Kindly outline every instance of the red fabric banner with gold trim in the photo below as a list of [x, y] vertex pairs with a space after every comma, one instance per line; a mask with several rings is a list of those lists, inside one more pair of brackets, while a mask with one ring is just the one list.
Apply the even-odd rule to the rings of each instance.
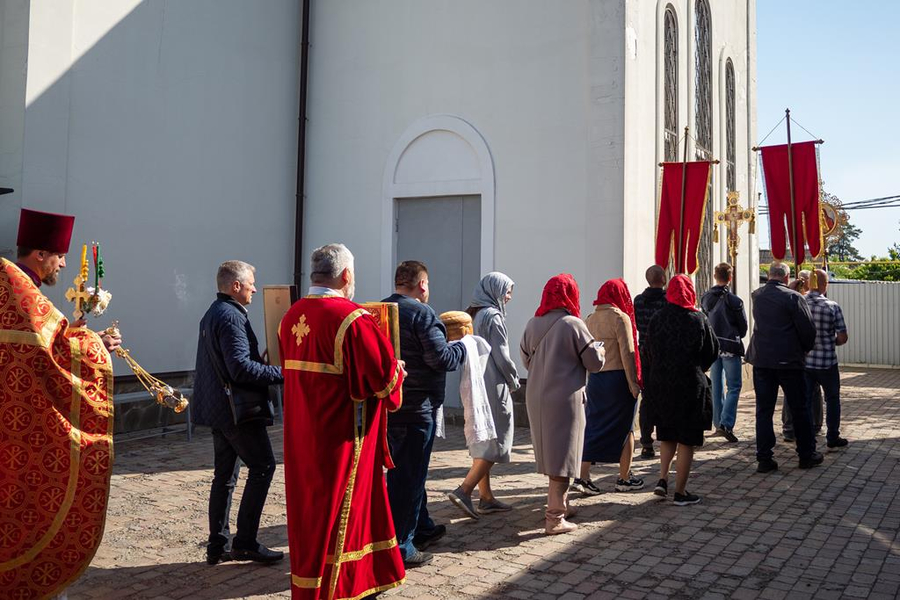
[[[663, 168], [655, 253], [656, 264], [664, 268], [668, 267], [671, 255], [675, 257], [673, 263], [675, 272], [693, 274], [698, 269], [698, 255], [708, 194], [711, 171], [709, 160], [683, 163], [664, 163]], [[684, 203], [682, 220], [682, 195]]]
[[794, 191], [794, 212], [791, 211], [791, 179], [788, 164], [788, 145], [779, 145], [760, 148], [768, 204], [772, 252], [775, 259], [783, 260], [786, 253], [786, 229], [795, 264], [802, 264], [805, 258], [805, 243], [813, 257], [819, 257], [823, 248], [820, 224], [820, 190], [815, 141], [791, 144], [791, 161]]
[[28, 276], [8, 260], [0, 259], [0, 444], [0, 589], [3, 597], [24, 600], [53, 597], [74, 582], [89, 565], [103, 537], [112, 461], [112, 397], [113, 375], [110, 356], [96, 333], [80, 328], [69, 328], [67, 320], [41, 293]]

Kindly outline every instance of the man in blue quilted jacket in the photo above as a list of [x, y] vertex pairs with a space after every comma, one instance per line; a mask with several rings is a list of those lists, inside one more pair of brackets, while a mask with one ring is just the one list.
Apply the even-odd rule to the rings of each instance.
[[[266, 427], [271, 424], [271, 419], [261, 419], [237, 424], [224, 384], [249, 388], [256, 387], [265, 394], [269, 386], [283, 381], [280, 367], [265, 364], [259, 353], [257, 339], [250, 324], [246, 307], [256, 292], [254, 266], [236, 260], [223, 262], [217, 273], [218, 296], [201, 320], [192, 408], [192, 423], [212, 427], [214, 454], [214, 475], [209, 498], [209, 535], [207, 549], [207, 563], [211, 565], [227, 560], [250, 560], [263, 563], [277, 562], [283, 558], [283, 552], [270, 550], [256, 540], [260, 519], [276, 464]], [[247, 466], [249, 471], [237, 519], [237, 530], [229, 549], [229, 515], [232, 496], [238, 477], [240, 465], [239, 458]]]

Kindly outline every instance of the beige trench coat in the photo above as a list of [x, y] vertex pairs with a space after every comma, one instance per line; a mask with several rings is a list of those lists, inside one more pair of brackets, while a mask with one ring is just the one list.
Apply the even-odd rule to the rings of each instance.
[[543, 316], [532, 318], [526, 326], [520, 346], [521, 358], [527, 370], [526, 401], [537, 472], [550, 476], [579, 477], [582, 456], [585, 424], [584, 402], [587, 373], [600, 371], [604, 364], [604, 349], [591, 335], [583, 321], [562, 310], [554, 310]]

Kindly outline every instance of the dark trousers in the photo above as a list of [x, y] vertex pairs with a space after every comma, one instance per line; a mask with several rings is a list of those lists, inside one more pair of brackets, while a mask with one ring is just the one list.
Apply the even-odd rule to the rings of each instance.
[[426, 537], [433, 532], [435, 525], [428, 512], [425, 486], [435, 435], [434, 413], [423, 415], [421, 420], [410, 423], [388, 423], [388, 441], [395, 468], [388, 471], [387, 478], [388, 494], [399, 548], [404, 559], [415, 552], [414, 538], [418, 535]]
[[229, 516], [233, 492], [238, 479], [241, 460], [248, 468], [248, 474], [237, 518], [237, 530], [232, 547], [254, 551], [258, 548], [257, 536], [261, 514], [276, 467], [275, 459], [264, 423], [244, 425], [226, 430], [212, 429], [215, 458], [214, 475], [209, 497], [209, 535], [207, 553], [218, 554], [225, 550], [229, 540]]
[[653, 448], [653, 436], [654, 424], [649, 420], [648, 412], [645, 408], [645, 402], [642, 397], [639, 407], [640, 443], [643, 448]]
[[826, 436], [827, 441], [836, 441], [840, 436], [840, 422], [841, 416], [840, 393], [840, 377], [838, 365], [835, 365], [827, 369], [806, 369], [805, 374], [808, 400], [812, 404], [818, 402], [820, 406], [819, 424], [821, 428], [821, 393], [817, 400], [815, 392], [821, 388], [824, 392], [824, 397], [826, 408], [826, 415], [825, 419], [827, 431]]
[[797, 451], [801, 459], [811, 458], [816, 448], [812, 421], [809, 408], [803, 369], [775, 369], [754, 367], [753, 373], [756, 401], [756, 421], [757, 461], [771, 459], [776, 441], [773, 424], [773, 420], [778, 390], [780, 386], [792, 415]]
[[[822, 391], [818, 383], [807, 386], [807, 394], [812, 394], [812, 399], [810, 405], [811, 416], [816, 434], [820, 434], [824, 421], [823, 398]], [[791, 413], [786, 403], [782, 404], [782, 428], [783, 434], [787, 437], [794, 437], [793, 423]], [[808, 377], [806, 382], [809, 383]]]

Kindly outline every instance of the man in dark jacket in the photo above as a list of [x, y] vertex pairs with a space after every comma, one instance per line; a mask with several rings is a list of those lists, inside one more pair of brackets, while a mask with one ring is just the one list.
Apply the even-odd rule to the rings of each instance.
[[[192, 409], [192, 420], [195, 425], [205, 425], [212, 428], [214, 452], [214, 475], [209, 498], [209, 536], [207, 548], [207, 562], [212, 565], [225, 560], [251, 560], [265, 563], [276, 562], [283, 558], [283, 552], [270, 550], [256, 541], [261, 514], [276, 465], [266, 427], [271, 421], [260, 420], [236, 425], [222, 379], [246, 388], [256, 386], [267, 392], [269, 385], [283, 382], [280, 367], [267, 365], [262, 361], [258, 348], [258, 342], [250, 324], [246, 307], [256, 292], [253, 266], [240, 261], [227, 261], [219, 267], [217, 275], [218, 296], [201, 320]], [[229, 552], [229, 516], [232, 494], [238, 478], [240, 464], [238, 458], [247, 465], [249, 472], [237, 519], [237, 531]]]
[[[666, 275], [664, 270], [658, 265], [653, 265], [647, 269], [645, 276], [649, 286], [634, 298], [635, 324], [638, 331], [641, 364], [643, 372], [649, 372], [650, 366], [650, 358], [647, 349], [647, 333], [652, 317], [667, 304], [665, 293]], [[653, 458], [655, 454], [653, 447], [653, 439], [652, 435], [654, 426], [649, 420], [642, 400], [639, 411], [639, 421], [641, 433], [641, 458]]]
[[786, 402], [792, 414], [800, 468], [810, 468], [822, 463], [824, 457], [817, 451], [811, 416], [806, 397], [805, 378], [806, 355], [815, 345], [816, 331], [807, 302], [802, 295], [787, 288], [789, 269], [784, 263], [774, 262], [769, 267], [767, 284], [752, 293], [753, 303], [754, 328], [747, 354], [747, 361], [753, 365], [753, 377], [756, 399], [756, 425], [758, 472], [763, 473], [775, 470], [779, 467], [773, 457], [775, 442], [773, 419], [778, 387], [782, 388]]
[[464, 345], [458, 343], [448, 344], [445, 326], [427, 303], [429, 295], [428, 271], [425, 265], [417, 261], [405, 261], [398, 266], [395, 275], [395, 293], [383, 301], [399, 304], [401, 356], [408, 374], [403, 382], [403, 400], [400, 409], [388, 415], [388, 440], [395, 467], [387, 475], [388, 492], [398, 543], [406, 566], [413, 567], [428, 563], [433, 557], [421, 550], [445, 534], [446, 526], [434, 524], [428, 513], [425, 485], [435, 434], [437, 410], [444, 403], [446, 372], [455, 370], [462, 365], [465, 355]]
[[727, 263], [721, 263], [714, 268], [715, 285], [704, 294], [701, 300], [701, 307], [706, 314], [719, 342], [719, 357], [712, 365], [710, 375], [712, 383], [714, 435], [721, 435], [733, 444], [739, 440], [733, 432], [736, 419], [737, 404], [742, 386], [742, 358], [744, 354], [744, 347], [742, 339], [747, 333], [748, 326], [742, 300], [730, 291], [729, 287], [732, 277], [732, 266]]

